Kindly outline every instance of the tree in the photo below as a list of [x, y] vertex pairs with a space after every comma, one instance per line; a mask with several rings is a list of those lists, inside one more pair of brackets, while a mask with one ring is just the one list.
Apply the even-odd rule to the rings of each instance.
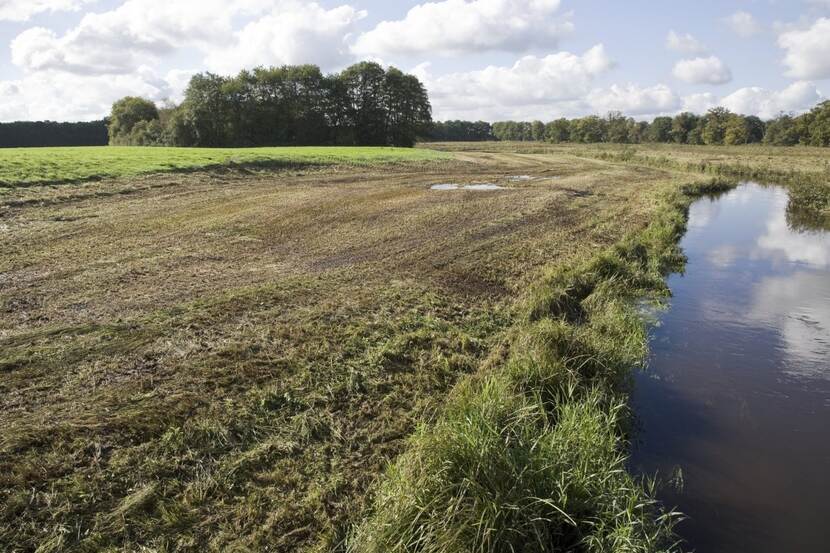
[[436, 122], [431, 127], [427, 134], [428, 139], [435, 141], [489, 141], [494, 139], [492, 127], [489, 123], [482, 121], [475, 122], [455, 120], [455, 121]]
[[571, 138], [573, 142], [588, 143], [594, 143], [605, 142], [607, 138], [607, 124], [605, 120], [597, 116], [589, 116], [580, 119], [574, 120], [572, 124], [571, 133]]
[[630, 119], [628, 123], [628, 142], [634, 144], [638, 144], [647, 140], [647, 136], [649, 125], [647, 122], [638, 122]]
[[365, 145], [386, 145], [386, 117], [382, 98], [386, 75], [383, 69], [379, 64], [372, 62], [361, 62], [348, 68], [341, 73], [339, 78], [346, 84], [347, 103], [345, 112], [349, 113], [357, 144]]
[[493, 123], [493, 130], [494, 134], [498, 140], [509, 141], [523, 141], [530, 140], [532, 137], [531, 127], [529, 123], [510, 121], [505, 121], [501, 122]]
[[738, 145], [747, 144], [749, 140], [749, 128], [745, 118], [742, 116], [733, 114], [728, 119], [724, 128], [724, 137], [723, 142], [728, 145]]
[[545, 126], [543, 122], [537, 120], [531, 123], [531, 136], [532, 140], [537, 142], [541, 142], [545, 140]]
[[225, 78], [211, 73], [204, 73], [193, 76], [185, 92], [185, 99], [180, 108], [185, 112], [185, 118], [191, 122], [196, 145], [206, 147], [213, 147], [233, 145], [231, 127], [231, 108], [230, 101], [226, 95], [228, 91]]
[[776, 146], [793, 146], [799, 143], [800, 139], [793, 115], [782, 113], [766, 125], [766, 130], [763, 139], [764, 144]]
[[708, 117], [704, 115], [698, 119], [696, 126], [690, 131], [687, 137], [687, 143], [691, 145], [701, 145], [705, 144], [703, 136], [704, 135], [704, 131], [708, 122]]
[[671, 141], [672, 122], [672, 118], [668, 117], [656, 117], [649, 128], [648, 137], [651, 142], [663, 143], [667, 143]]
[[158, 119], [148, 121], [145, 120], [137, 122], [128, 136], [127, 144], [137, 146], [161, 146], [165, 145], [165, 138], [164, 129]]
[[607, 141], [613, 143], [626, 143], [630, 142], [629, 131], [629, 121], [620, 111], [613, 111], [608, 113], [606, 118], [607, 122]]
[[703, 129], [702, 136], [703, 142], [708, 145], [720, 145], [724, 143], [726, 132], [726, 127], [732, 115], [732, 114], [727, 108], [717, 107], [712, 109], [707, 113], [705, 125]]
[[431, 123], [431, 107], [426, 90], [419, 80], [414, 76], [406, 75], [397, 69], [389, 67], [385, 75], [382, 104], [385, 112], [385, 143], [392, 146], [405, 147], [413, 147], [417, 138], [426, 134]]
[[141, 122], [147, 122], [160, 119], [157, 107], [152, 101], [137, 97], [128, 96], [114, 103], [112, 107], [108, 128], [110, 143], [116, 145], [129, 145], [131, 133], [136, 125]]
[[699, 117], [689, 112], [684, 112], [679, 114], [672, 120], [671, 135], [671, 139], [678, 144], [688, 144], [690, 135], [697, 125], [699, 121]]
[[568, 142], [571, 138], [570, 133], [571, 123], [566, 119], [562, 118], [551, 122], [545, 126], [545, 140], [552, 143], [557, 143]]
[[177, 108], [164, 110], [164, 140], [183, 146], [258, 146], [338, 144], [343, 145], [374, 145], [413, 146], [417, 138], [428, 134], [432, 124], [431, 107], [426, 90], [419, 80], [394, 68], [385, 69], [374, 63], [365, 62], [354, 65], [339, 74], [324, 76], [317, 66], [307, 65], [258, 68], [251, 71], [241, 71], [236, 77], [224, 77], [206, 73], [195, 75], [188, 85], [183, 103]]
[[808, 136], [807, 143], [812, 146], [825, 147], [830, 146], [830, 101], [824, 101], [814, 108], [806, 115]]
[[766, 125], [758, 116], [748, 116], [744, 117], [748, 132], [747, 143], [762, 143], [766, 129]]
[[107, 145], [109, 141], [107, 124], [104, 120], [89, 122], [24, 121], [5, 123], [0, 123], [0, 148], [19, 147], [76, 146], [96, 146]]

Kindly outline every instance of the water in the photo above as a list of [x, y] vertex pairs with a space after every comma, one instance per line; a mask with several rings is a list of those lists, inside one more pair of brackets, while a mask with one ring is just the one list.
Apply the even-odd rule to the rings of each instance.
[[673, 296], [669, 309], [658, 315], [659, 323], [652, 331], [650, 368], [637, 378], [633, 402], [640, 427], [631, 462], [634, 469], [666, 480], [681, 470], [683, 487], [661, 491], [661, 498], [669, 507], [676, 506], [690, 518], [677, 528], [690, 550], [705, 552], [830, 552], [830, 233], [822, 230], [797, 231], [787, 223], [788, 194], [779, 188], [747, 184], [719, 198], [701, 200], [691, 207], [689, 230], [681, 245], [689, 259], [685, 274], [669, 278]]
[[480, 183], [478, 184], [459, 185], [457, 184], [436, 184], [431, 186], [431, 190], [469, 190], [476, 191], [499, 190], [504, 189], [504, 187], [495, 184], [485, 183]]

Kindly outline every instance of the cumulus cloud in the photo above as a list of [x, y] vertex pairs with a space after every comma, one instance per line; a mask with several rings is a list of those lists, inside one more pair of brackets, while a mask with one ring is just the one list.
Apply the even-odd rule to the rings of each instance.
[[271, 65], [313, 63], [326, 68], [338, 67], [352, 58], [346, 40], [354, 30], [357, 22], [366, 16], [366, 12], [346, 5], [327, 10], [315, 3], [306, 4], [292, 1], [281, 3], [280, 9], [251, 22], [235, 34], [234, 42], [230, 47], [213, 49], [206, 61], [209, 69], [224, 73], [234, 73], [243, 68], [261, 65]]
[[21, 80], [0, 82], [0, 121], [29, 120], [89, 120], [98, 119], [108, 112], [113, 101], [127, 95], [136, 95], [159, 101], [172, 97], [175, 93], [176, 85], [157, 75], [149, 67], [142, 67], [128, 75], [82, 76], [64, 72], [44, 71], [26, 75]]
[[725, 19], [726, 24], [738, 35], [743, 38], [749, 38], [758, 34], [762, 31], [762, 27], [752, 14], [744, 11], [738, 11]]
[[[178, 102], [195, 70], [173, 70], [162, 76], [152, 72], [147, 66], [159, 66], [164, 60], [188, 51], [204, 57], [204, 68], [228, 74], [250, 66], [292, 63], [316, 63], [327, 69], [351, 59], [346, 40], [355, 23], [366, 14], [345, 4], [328, 10], [316, 3], [297, 0], [176, 0], [128, 0], [112, 10], [86, 14], [76, 26], [60, 34], [42, 27], [34, 27], [21, 32], [11, 43], [11, 61], [25, 72], [20, 80], [4, 82], [0, 91], [0, 118], [7, 120], [48, 118], [62, 120], [98, 118], [108, 112], [113, 101], [128, 94], [142, 96], [155, 100], [171, 99]], [[248, 24], [237, 32], [240, 20]]]
[[611, 111], [620, 111], [627, 115], [647, 115], [675, 112], [681, 105], [680, 99], [668, 86], [661, 84], [650, 87], [643, 88], [633, 84], [629, 84], [624, 86], [614, 85], [606, 89], [594, 89], [587, 97], [588, 104], [598, 113], [603, 113]]
[[[54, 70], [88, 75], [123, 74], [185, 48], [192, 48], [204, 53], [209, 67], [218, 70], [237, 70], [243, 65], [315, 62], [325, 66], [341, 59], [346, 54], [345, 37], [352, 29], [352, 24], [366, 14], [346, 5], [327, 10], [316, 3], [297, 0], [243, 0], [232, 2], [221, 0], [128, 0], [115, 9], [98, 14], [86, 14], [77, 26], [60, 35], [39, 26], [25, 31], [12, 40], [12, 62], [28, 71]], [[234, 32], [234, 19], [243, 16], [254, 19], [241, 31]]]
[[128, 72], [164, 54], [168, 54], [185, 45], [209, 44], [213, 41], [227, 41], [232, 35], [231, 18], [235, 10], [219, 0], [185, 1], [171, 2], [164, 0], [129, 0], [112, 11], [86, 14], [79, 24], [60, 36], [53, 31], [37, 27], [23, 32], [11, 42], [12, 61], [28, 71], [55, 70], [84, 74], [108, 74]]
[[681, 35], [673, 30], [668, 33], [666, 44], [670, 50], [687, 54], [697, 55], [706, 53], [707, 49], [701, 42], [692, 35], [688, 33]]
[[757, 115], [763, 118], [771, 118], [782, 112], [802, 112], [810, 109], [823, 98], [813, 83], [800, 81], [792, 84], [780, 91], [774, 91], [756, 87], [742, 88], [722, 99], [721, 104], [732, 111], [739, 113]]
[[86, 4], [90, 4], [98, 0], [0, 0], [0, 21], [7, 21], [22, 22], [27, 21], [34, 16], [46, 12], [77, 11]]
[[714, 56], [708, 57], [699, 57], [691, 59], [682, 60], [675, 65], [673, 73], [676, 78], [685, 82], [695, 84], [707, 84], [716, 85], [728, 83], [732, 80], [732, 74], [730, 69], [718, 58]]
[[683, 102], [682, 111], [691, 113], [702, 114], [713, 108], [718, 106], [719, 102], [718, 98], [711, 92], [693, 94], [683, 97], [682, 102]]
[[788, 69], [787, 74], [792, 77], [799, 79], [822, 79], [830, 77], [830, 18], [820, 18], [809, 27], [805, 29], [794, 29], [788, 30], [779, 35], [778, 42], [779, 46], [786, 51], [784, 62]]
[[453, 73], [441, 76], [430, 75], [428, 65], [420, 65], [414, 72], [426, 83], [438, 119], [483, 117], [491, 119], [516, 118], [546, 118], [570, 113], [582, 107], [595, 79], [613, 67], [613, 62], [606, 53], [604, 46], [599, 44], [581, 55], [565, 52], [561, 52], [544, 57], [524, 56], [511, 66], [490, 66], [481, 70]]
[[474, 53], [491, 50], [521, 52], [537, 46], [551, 48], [555, 47], [560, 37], [574, 29], [566, 14], [561, 18], [555, 17], [560, 5], [560, 0], [445, 0], [415, 5], [402, 20], [381, 22], [372, 30], [360, 36], [354, 46], [354, 52], [359, 55], [373, 55], [384, 56], [426, 54], [451, 54]]

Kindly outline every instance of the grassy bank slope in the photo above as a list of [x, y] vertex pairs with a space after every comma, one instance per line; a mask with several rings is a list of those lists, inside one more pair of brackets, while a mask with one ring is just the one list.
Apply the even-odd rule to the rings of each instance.
[[[72, 185], [10, 188], [0, 205], [0, 551], [324, 551], [340, 543], [361, 514], [370, 484], [403, 449], [419, 421], [431, 419], [459, 377], [499, 361], [517, 315], [516, 298], [547, 264], [566, 264], [591, 257], [648, 223], [659, 205], [654, 195], [677, 185], [669, 172], [568, 156], [469, 154], [468, 161], [253, 173], [238, 171], [158, 175]], [[429, 190], [430, 184], [446, 182], [498, 182], [507, 188], [489, 192]], [[529, 181], [510, 180], [519, 174], [540, 177]]]
[[357, 147], [285, 147], [263, 148], [186, 148], [100, 147], [67, 147], [63, 148], [26, 148], [0, 149], [0, 186], [64, 183], [111, 177], [128, 177], [142, 174], [193, 170], [234, 166], [253, 167], [292, 167], [308, 165], [328, 165], [337, 164], [368, 165], [382, 163], [433, 160], [444, 158], [441, 154], [424, 149]]

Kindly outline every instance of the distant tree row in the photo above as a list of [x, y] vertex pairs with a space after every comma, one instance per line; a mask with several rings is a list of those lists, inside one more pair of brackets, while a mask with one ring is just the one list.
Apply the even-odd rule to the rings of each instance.
[[[761, 143], [772, 145], [789, 146], [798, 144], [825, 147], [830, 146], [830, 101], [824, 101], [810, 111], [799, 116], [783, 113], [771, 120], [764, 121], [757, 117], [740, 115], [721, 107], [712, 109], [702, 116], [687, 112], [681, 113], [674, 117], [657, 117], [651, 123], [635, 120], [618, 112], [611, 112], [606, 117], [590, 116], [574, 119], [560, 119], [547, 123], [539, 121], [527, 122], [506, 121], [493, 123], [492, 128], [492, 139], [506, 141], [542, 141], [554, 143], [570, 142], [581, 143], [644, 143], [648, 142], [705, 145], [733, 145]], [[454, 129], [465, 129], [478, 123], [454, 121], [436, 124], [438, 128], [449, 125]], [[451, 133], [433, 134], [435, 140], [456, 140]]]
[[468, 121], [452, 120], [453, 121], [436, 122], [424, 138], [431, 141], [445, 142], [462, 141], [468, 141], [472, 142], [481, 141], [489, 141], [496, 140], [491, 123], [480, 121], [472, 122]]
[[334, 75], [324, 75], [318, 67], [310, 65], [263, 68], [240, 72], [236, 77], [224, 77], [209, 73], [197, 74], [191, 79], [182, 104], [160, 109], [150, 101], [134, 97], [123, 98], [113, 105], [109, 128], [110, 143], [117, 145], [163, 145], [211, 147], [228, 146], [331, 145], [413, 146], [417, 138], [427, 133], [432, 123], [431, 108], [426, 90], [419, 80], [394, 68], [384, 69], [376, 63], [362, 62]]
[[108, 141], [107, 125], [104, 120], [91, 122], [78, 122], [74, 123], [46, 121], [0, 123], [0, 148], [21, 147], [76, 146], [87, 146], [106, 145]]

